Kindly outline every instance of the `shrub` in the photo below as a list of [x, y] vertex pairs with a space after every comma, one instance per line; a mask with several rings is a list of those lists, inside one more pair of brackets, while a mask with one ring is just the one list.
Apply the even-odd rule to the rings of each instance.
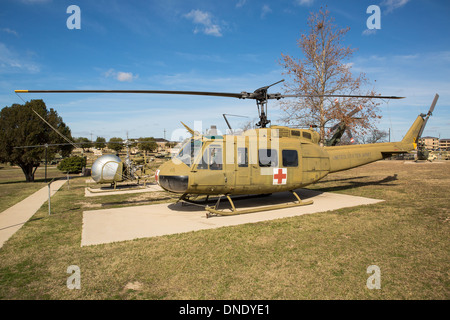
[[74, 156], [72, 157], [66, 158], [61, 161], [57, 167], [60, 171], [64, 172], [73, 173], [79, 173], [83, 170], [81, 169], [86, 166], [86, 159], [83, 157], [78, 156]]

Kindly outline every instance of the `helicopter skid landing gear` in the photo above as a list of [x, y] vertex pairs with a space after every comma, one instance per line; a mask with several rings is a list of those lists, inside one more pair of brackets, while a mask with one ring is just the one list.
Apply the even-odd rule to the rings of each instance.
[[299, 206], [308, 205], [312, 204], [314, 200], [302, 201], [295, 191], [291, 190], [291, 192], [296, 198], [298, 200], [292, 203], [287, 203], [275, 205], [271, 205], [260, 207], [253, 208], [249, 209], [237, 210], [232, 200], [229, 195], [225, 195], [227, 198], [231, 206], [231, 211], [218, 210], [219, 203], [220, 205], [221, 195], [213, 207], [207, 206], [205, 208], [206, 212], [207, 210], [206, 217], [208, 218], [214, 215], [219, 215], [226, 216], [242, 214], [266, 211], [278, 209], [282, 209]]

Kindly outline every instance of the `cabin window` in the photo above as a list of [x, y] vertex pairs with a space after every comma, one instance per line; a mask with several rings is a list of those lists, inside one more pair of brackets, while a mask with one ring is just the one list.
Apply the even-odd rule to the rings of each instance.
[[248, 167], [248, 149], [246, 148], [238, 148], [237, 151], [237, 157], [238, 167]]
[[200, 162], [197, 166], [197, 169], [208, 169], [208, 149], [206, 149], [202, 157], [201, 156]]
[[208, 148], [206, 148], [200, 160], [200, 162], [197, 166], [197, 169], [201, 170], [202, 169], [218, 170], [222, 170], [222, 148], [216, 145], [212, 145]]
[[311, 133], [303, 131], [303, 138], [310, 139], [311, 139]]
[[278, 163], [278, 159], [277, 152], [275, 149], [259, 149], [258, 151], [259, 159], [259, 163], [260, 167], [277, 167]]
[[282, 153], [282, 157], [283, 167], [298, 167], [298, 154], [297, 150], [283, 150]]
[[223, 165], [222, 156], [222, 147], [213, 145], [209, 147], [209, 166], [210, 170], [222, 170], [222, 163]]
[[291, 135], [294, 136], [300, 136], [300, 131], [296, 130], [291, 130]]

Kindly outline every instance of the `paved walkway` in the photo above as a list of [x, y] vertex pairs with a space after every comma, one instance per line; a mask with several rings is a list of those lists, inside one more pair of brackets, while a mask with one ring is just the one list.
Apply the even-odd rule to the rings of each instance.
[[[172, 234], [257, 222], [334, 210], [341, 208], [378, 203], [383, 200], [372, 199], [334, 193], [323, 193], [319, 191], [304, 189], [298, 189], [298, 195], [304, 200], [314, 200], [314, 203], [310, 205], [231, 216], [218, 216], [207, 218], [204, 208], [192, 205], [182, 205], [182, 203], [167, 203], [148, 205], [96, 210], [83, 212], [83, 224], [81, 246], [84, 246]], [[243, 209], [260, 205], [278, 204], [293, 201], [293, 195], [289, 192], [279, 192], [267, 197], [242, 200], [235, 200], [235, 204], [238, 209]], [[227, 208], [227, 200], [222, 198], [221, 208]]]
[[[0, 249], [6, 241], [27, 222], [48, 199], [48, 185], [42, 188], [30, 196], [13, 206], [0, 213]], [[67, 180], [57, 180], [52, 183], [50, 188], [51, 196], [53, 196]]]
[[129, 187], [131, 188], [124, 187], [119, 188], [115, 190], [111, 188], [107, 189], [101, 189], [103, 188], [97, 189], [85, 188], [85, 197], [103, 196], [117, 194], [140, 193], [151, 192], [160, 191], [164, 191], [159, 185], [153, 184], [149, 184], [144, 187], [137, 188]]

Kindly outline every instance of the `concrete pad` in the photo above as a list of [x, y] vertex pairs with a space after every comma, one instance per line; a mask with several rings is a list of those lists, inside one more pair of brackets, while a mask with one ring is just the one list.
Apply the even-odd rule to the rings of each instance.
[[102, 196], [122, 194], [137, 193], [153, 192], [158, 191], [163, 191], [163, 190], [159, 185], [153, 184], [155, 185], [148, 185], [144, 187], [118, 187], [116, 190], [107, 188], [91, 189], [93, 188], [85, 188], [85, 196], [87, 197]]
[[[151, 237], [236, 225], [296, 216], [339, 209], [340, 208], [377, 203], [385, 200], [379, 200], [333, 193], [325, 193], [300, 188], [297, 192], [302, 200], [313, 199], [314, 203], [310, 205], [231, 216], [215, 216], [207, 218], [204, 208], [194, 205], [180, 203], [160, 204], [88, 211], [83, 211], [83, 224], [81, 246], [85, 246]], [[237, 209], [284, 203], [293, 201], [293, 195], [289, 192], [281, 192], [270, 196], [238, 200], [234, 201]], [[227, 199], [222, 199], [220, 209], [229, 207]]]
[[[6, 241], [27, 222], [46, 201], [48, 201], [48, 186], [45, 186], [30, 196], [13, 206], [0, 213], [0, 249]], [[57, 180], [51, 183], [50, 188], [50, 193], [52, 197], [67, 180]]]

